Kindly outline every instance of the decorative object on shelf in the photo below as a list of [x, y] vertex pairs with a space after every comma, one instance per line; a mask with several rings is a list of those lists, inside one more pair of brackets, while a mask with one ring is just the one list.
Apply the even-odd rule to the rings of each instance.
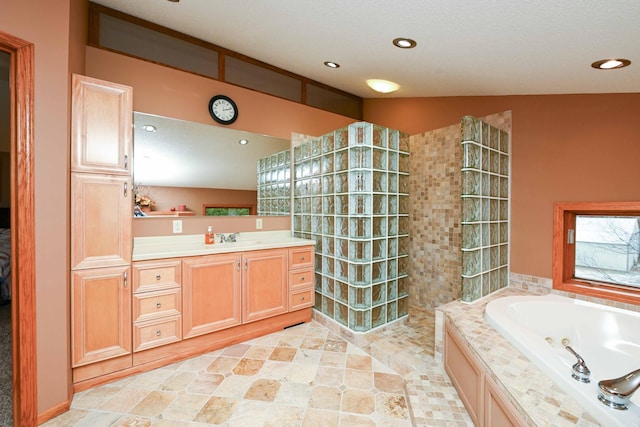
[[209, 111], [213, 119], [217, 122], [224, 125], [232, 124], [238, 117], [238, 108], [235, 102], [227, 96], [223, 95], [217, 95], [212, 97], [209, 103]]
[[138, 184], [134, 184], [133, 190], [135, 197], [135, 206], [141, 211], [146, 213], [150, 212], [155, 203], [151, 198], [147, 190], [143, 187]]

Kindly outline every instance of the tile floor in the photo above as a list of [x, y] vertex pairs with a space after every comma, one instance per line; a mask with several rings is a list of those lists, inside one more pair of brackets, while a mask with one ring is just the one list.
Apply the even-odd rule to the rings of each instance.
[[411, 306], [409, 319], [367, 334], [355, 334], [316, 314], [313, 321], [151, 371], [75, 394], [69, 411], [47, 422], [43, 426], [169, 426], [173, 427], [218, 425], [229, 426], [411, 426], [473, 426], [442, 368], [433, 361], [433, 311]]

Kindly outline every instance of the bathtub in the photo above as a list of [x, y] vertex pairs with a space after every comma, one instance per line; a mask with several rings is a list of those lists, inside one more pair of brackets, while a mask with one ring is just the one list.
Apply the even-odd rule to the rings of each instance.
[[[553, 380], [562, 389], [572, 397], [604, 426], [640, 426], [640, 390], [633, 395], [628, 410], [621, 411], [610, 408], [598, 401], [598, 380], [616, 378], [640, 368], [640, 313], [614, 308], [555, 295], [539, 296], [510, 296], [499, 298], [488, 303], [485, 310], [485, 320]], [[572, 365], [578, 360], [562, 346], [563, 340], [582, 356], [591, 372], [591, 382], [586, 384], [578, 382], [571, 377]]]

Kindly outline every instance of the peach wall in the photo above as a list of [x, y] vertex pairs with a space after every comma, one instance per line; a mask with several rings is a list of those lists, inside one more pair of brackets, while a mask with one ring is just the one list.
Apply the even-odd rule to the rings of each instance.
[[366, 99], [364, 106], [365, 120], [414, 134], [458, 123], [463, 115], [483, 116], [507, 110], [512, 111], [511, 251], [510, 268], [513, 272], [550, 278], [552, 257], [552, 208], [554, 202], [581, 201], [640, 201], [640, 168], [637, 164], [640, 157], [640, 94], [599, 94], [595, 95], [561, 95], [386, 99]]
[[237, 129], [290, 139], [292, 131], [310, 135], [320, 135], [353, 122], [354, 119], [221, 82], [118, 54], [87, 46], [86, 73], [90, 76], [132, 86], [134, 110], [159, 115], [215, 125], [208, 111], [208, 104], [211, 97], [217, 94], [224, 94], [234, 99], [239, 109], [239, 118], [229, 127]]
[[[69, 224], [68, 213], [69, 123], [70, 71], [82, 72], [83, 59], [76, 55], [69, 57], [70, 44], [77, 53], [77, 46], [85, 44], [85, 40], [77, 39], [70, 43], [70, 27], [78, 35], [81, 31], [76, 30], [77, 19], [86, 26], [86, 18], [79, 18], [86, 6], [86, 1], [55, 0], [44, 2], [36, 0], [8, 0], [2, 2], [2, 12], [0, 16], [0, 27], [3, 31], [35, 44], [35, 64], [34, 127], [35, 143], [34, 152], [35, 174], [35, 233], [37, 240], [35, 247], [36, 277], [37, 378], [38, 414], [65, 403], [69, 396], [70, 367], [69, 362], [69, 306], [68, 273]], [[79, 12], [71, 23], [70, 10], [72, 5], [79, 7]]]

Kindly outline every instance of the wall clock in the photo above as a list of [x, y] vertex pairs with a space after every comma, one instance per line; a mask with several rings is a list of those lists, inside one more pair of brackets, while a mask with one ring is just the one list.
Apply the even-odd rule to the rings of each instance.
[[214, 95], [209, 102], [209, 111], [213, 119], [217, 122], [224, 125], [232, 124], [238, 117], [238, 108], [235, 102], [230, 98], [224, 95]]

